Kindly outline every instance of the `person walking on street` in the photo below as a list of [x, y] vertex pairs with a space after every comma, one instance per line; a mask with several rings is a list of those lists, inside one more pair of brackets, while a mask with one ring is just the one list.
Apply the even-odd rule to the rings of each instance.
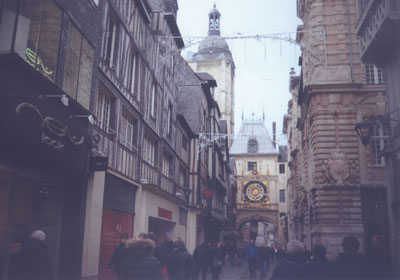
[[306, 275], [307, 279], [329, 279], [330, 275], [330, 264], [327, 259], [326, 256], [326, 250], [325, 246], [321, 245], [315, 245], [313, 251], [312, 257], [311, 257], [309, 262], [306, 265]]
[[255, 244], [253, 239], [251, 239], [245, 250], [245, 257], [248, 261], [249, 269], [251, 278], [255, 278], [256, 274], [257, 260], [258, 262], [259, 255], [258, 248]]
[[50, 280], [54, 279], [54, 274], [53, 269], [50, 258], [47, 251], [46, 240], [46, 234], [41, 230], [36, 230], [31, 234], [31, 238], [25, 242], [22, 246], [20, 257], [21, 279], [28, 280]]
[[108, 267], [109, 269], [113, 269], [116, 274], [119, 275], [119, 273], [120, 267], [122, 263], [128, 256], [128, 250], [125, 245], [125, 242], [129, 239], [129, 235], [127, 233], [123, 233], [120, 237], [120, 243], [118, 247], [116, 247], [110, 260]]
[[163, 280], [162, 269], [161, 262], [157, 258], [153, 256], [153, 251], [155, 247], [155, 244], [153, 240], [146, 238], [142, 239], [135, 239], [127, 240], [125, 243], [128, 249], [128, 257], [121, 263], [120, 269], [119, 280]]
[[306, 271], [305, 264], [306, 260], [304, 252], [305, 252], [303, 243], [297, 240], [292, 240], [287, 243], [287, 252], [278, 262], [274, 270], [271, 280], [296, 279], [308, 279], [305, 277]]
[[212, 249], [212, 259], [211, 268], [212, 280], [219, 280], [220, 275], [222, 272], [223, 261], [222, 260], [222, 254], [221, 247], [219, 242], [217, 242], [213, 244]]
[[270, 252], [268, 248], [264, 245], [263, 243], [259, 249], [259, 258], [261, 274], [261, 278], [266, 278], [267, 274], [267, 270], [269, 265], [269, 257]]
[[192, 260], [191, 256], [187, 251], [184, 242], [178, 239], [175, 243], [175, 248], [173, 252], [170, 256], [166, 261], [166, 267], [171, 280], [186, 280], [190, 279], [191, 273], [192, 264]]
[[[199, 246], [194, 250], [193, 257], [194, 263], [196, 267], [197, 275], [201, 273], [201, 278], [202, 280], [206, 280], [207, 276], [208, 270], [211, 264], [213, 254], [210, 242], [205, 242]], [[192, 278], [197, 279], [195, 275], [194, 277]]]

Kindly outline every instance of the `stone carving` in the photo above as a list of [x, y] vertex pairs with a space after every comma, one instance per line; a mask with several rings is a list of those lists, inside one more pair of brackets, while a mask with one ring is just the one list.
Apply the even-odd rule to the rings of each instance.
[[326, 186], [327, 185], [334, 185], [338, 186], [349, 185], [353, 185], [357, 183], [354, 177], [354, 162], [348, 160], [345, 153], [336, 150], [336, 151], [332, 152], [329, 160], [325, 160], [323, 166], [324, 164], [324, 174], [322, 180], [322, 184]]

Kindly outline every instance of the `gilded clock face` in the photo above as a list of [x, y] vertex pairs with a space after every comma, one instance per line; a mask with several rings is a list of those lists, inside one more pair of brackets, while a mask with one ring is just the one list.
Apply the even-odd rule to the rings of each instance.
[[246, 200], [253, 202], [257, 202], [264, 201], [266, 197], [266, 188], [264, 184], [260, 182], [256, 181], [251, 181], [245, 185], [244, 191]]

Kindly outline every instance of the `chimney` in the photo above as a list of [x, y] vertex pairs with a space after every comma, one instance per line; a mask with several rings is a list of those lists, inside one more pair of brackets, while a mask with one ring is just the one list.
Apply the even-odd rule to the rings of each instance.
[[276, 122], [273, 122], [273, 143], [275, 150], [276, 148]]

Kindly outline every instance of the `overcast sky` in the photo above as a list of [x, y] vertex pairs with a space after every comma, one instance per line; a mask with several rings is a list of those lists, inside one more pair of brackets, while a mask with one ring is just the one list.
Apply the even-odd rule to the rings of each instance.
[[[243, 109], [245, 116], [250, 116], [253, 112], [257, 115], [262, 116], [263, 108], [265, 112], [267, 129], [272, 135], [272, 122], [276, 121], [279, 144], [283, 144], [284, 139], [279, 136], [282, 131], [282, 122], [283, 116], [287, 111], [287, 105], [290, 98], [289, 88], [289, 73], [292, 66], [299, 74], [298, 59], [301, 50], [296, 46], [285, 41], [275, 39], [234, 39], [227, 40], [236, 66], [235, 97], [235, 131], [238, 131], [242, 122], [241, 118]], [[282, 36], [295, 39], [297, 25], [302, 23], [296, 16], [296, 0], [216, 0], [217, 9], [221, 12], [221, 19], [220, 28], [222, 37], [268, 35], [279, 33], [286, 33]], [[214, 0], [178, 0], [178, 24], [183, 37], [207, 36], [208, 26], [208, 14], [214, 5]], [[197, 51], [198, 44], [185, 49], [182, 53], [185, 58], [186, 51]]]

